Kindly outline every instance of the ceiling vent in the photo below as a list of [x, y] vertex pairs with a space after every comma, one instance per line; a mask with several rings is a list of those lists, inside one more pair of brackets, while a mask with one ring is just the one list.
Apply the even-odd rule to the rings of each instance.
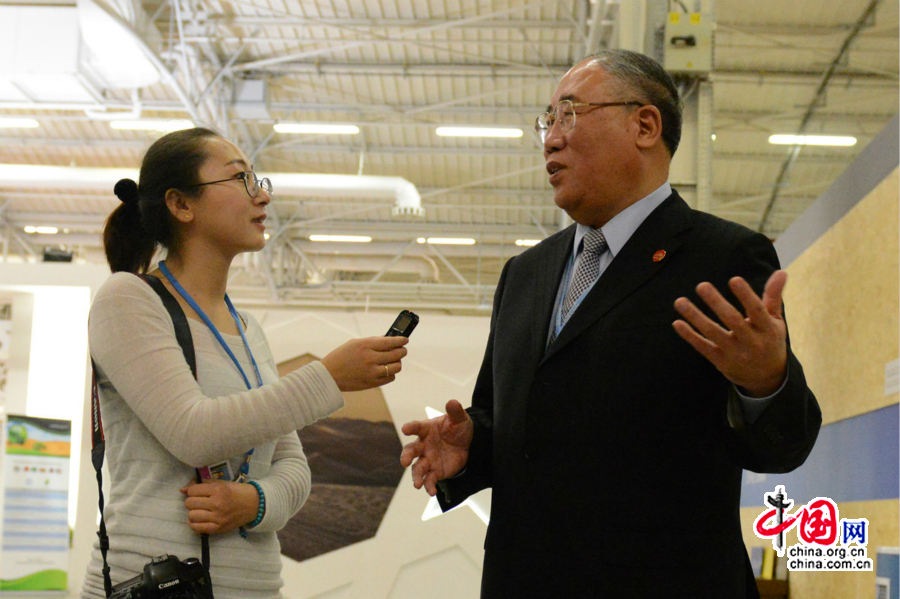
[[264, 80], [242, 79], [235, 79], [233, 93], [233, 108], [237, 117], [244, 120], [261, 120], [270, 119], [269, 110], [269, 102], [268, 83]]
[[81, 103], [94, 105], [103, 102], [103, 89], [133, 89], [153, 84], [159, 80], [159, 73], [144, 53], [135, 34], [126, 24], [138, 22], [147, 15], [121, 14], [119, 19], [112, 17], [93, 0], [78, 0], [77, 6], [0, 6], [0, 101], [38, 103]]

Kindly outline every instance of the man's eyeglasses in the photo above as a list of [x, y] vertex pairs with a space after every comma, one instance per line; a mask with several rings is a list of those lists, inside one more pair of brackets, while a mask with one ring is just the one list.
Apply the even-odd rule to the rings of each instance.
[[585, 106], [598, 108], [602, 107], [623, 106], [641, 106], [645, 103], [634, 101], [628, 101], [597, 103], [590, 103], [574, 102], [570, 100], [561, 100], [551, 112], [545, 112], [539, 115], [535, 121], [535, 130], [543, 143], [554, 125], [558, 124], [563, 132], [569, 131], [575, 127], [576, 119], [576, 115], [575, 108]]
[[243, 181], [246, 191], [251, 198], [255, 198], [259, 195], [260, 189], [265, 190], [270, 196], [273, 192], [273, 187], [269, 178], [265, 178], [259, 179], [255, 173], [251, 171], [245, 171], [238, 174], [234, 177], [227, 179], [209, 182], [200, 183], [193, 186], [196, 187], [209, 185], [239, 180]]

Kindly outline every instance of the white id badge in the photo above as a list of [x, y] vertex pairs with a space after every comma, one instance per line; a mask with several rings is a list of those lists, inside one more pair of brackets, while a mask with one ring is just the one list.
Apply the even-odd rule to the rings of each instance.
[[230, 481], [234, 480], [233, 472], [232, 472], [230, 464], [227, 460], [222, 462], [199, 468], [201, 479], [206, 480], [213, 480]]

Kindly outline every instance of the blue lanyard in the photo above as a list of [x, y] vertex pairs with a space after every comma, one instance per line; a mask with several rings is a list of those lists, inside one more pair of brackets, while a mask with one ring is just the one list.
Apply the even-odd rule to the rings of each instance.
[[[183, 298], [201, 318], [208, 327], [225, 350], [241, 374], [248, 388], [252, 389], [251, 384], [239, 362], [215, 326], [209, 318], [167, 268], [164, 261], [160, 261], [158, 266], [164, 275]], [[254, 368], [259, 386], [263, 385], [261, 374], [248, 344], [239, 316], [226, 293], [225, 301], [241, 335], [243, 342]], [[240, 467], [235, 482], [243, 482], [249, 479], [249, 466], [255, 448], [247, 451]]]
[[[216, 327], [205, 313], [175, 278], [167, 268], [164, 261], [160, 261], [158, 266], [166, 278], [203, 321], [211, 331], [231, 359], [242, 376], [248, 388], [253, 389], [250, 382], [236, 357]], [[259, 369], [248, 343], [239, 317], [232, 303], [226, 293], [225, 301], [234, 320], [254, 368], [258, 384], [261, 388], [263, 384]]]

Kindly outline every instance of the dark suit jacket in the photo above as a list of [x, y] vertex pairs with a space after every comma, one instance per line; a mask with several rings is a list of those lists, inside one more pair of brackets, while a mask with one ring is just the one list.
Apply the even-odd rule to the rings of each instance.
[[[465, 474], [440, 482], [439, 501], [448, 510], [482, 488], [493, 487], [491, 519], [486, 536], [482, 598], [667, 597], [740, 598], [757, 596], [738, 520], [742, 468], [762, 472], [786, 472], [801, 465], [813, 446], [822, 416], [797, 359], [789, 352], [789, 379], [754, 425], [731, 427], [727, 417], [729, 403], [736, 400], [731, 383], [674, 332], [674, 299], [685, 295], [701, 306], [693, 287], [707, 280], [726, 293], [728, 278], [742, 275], [759, 294], [779, 262], [770, 240], [741, 226], [690, 209], [675, 192], [648, 217], [620, 251], [549, 349], [545, 348], [555, 296], [573, 244], [574, 225], [507, 262], [496, 290], [489, 341], [469, 411], [476, 427]], [[661, 262], [652, 260], [658, 249], [667, 252]]]

